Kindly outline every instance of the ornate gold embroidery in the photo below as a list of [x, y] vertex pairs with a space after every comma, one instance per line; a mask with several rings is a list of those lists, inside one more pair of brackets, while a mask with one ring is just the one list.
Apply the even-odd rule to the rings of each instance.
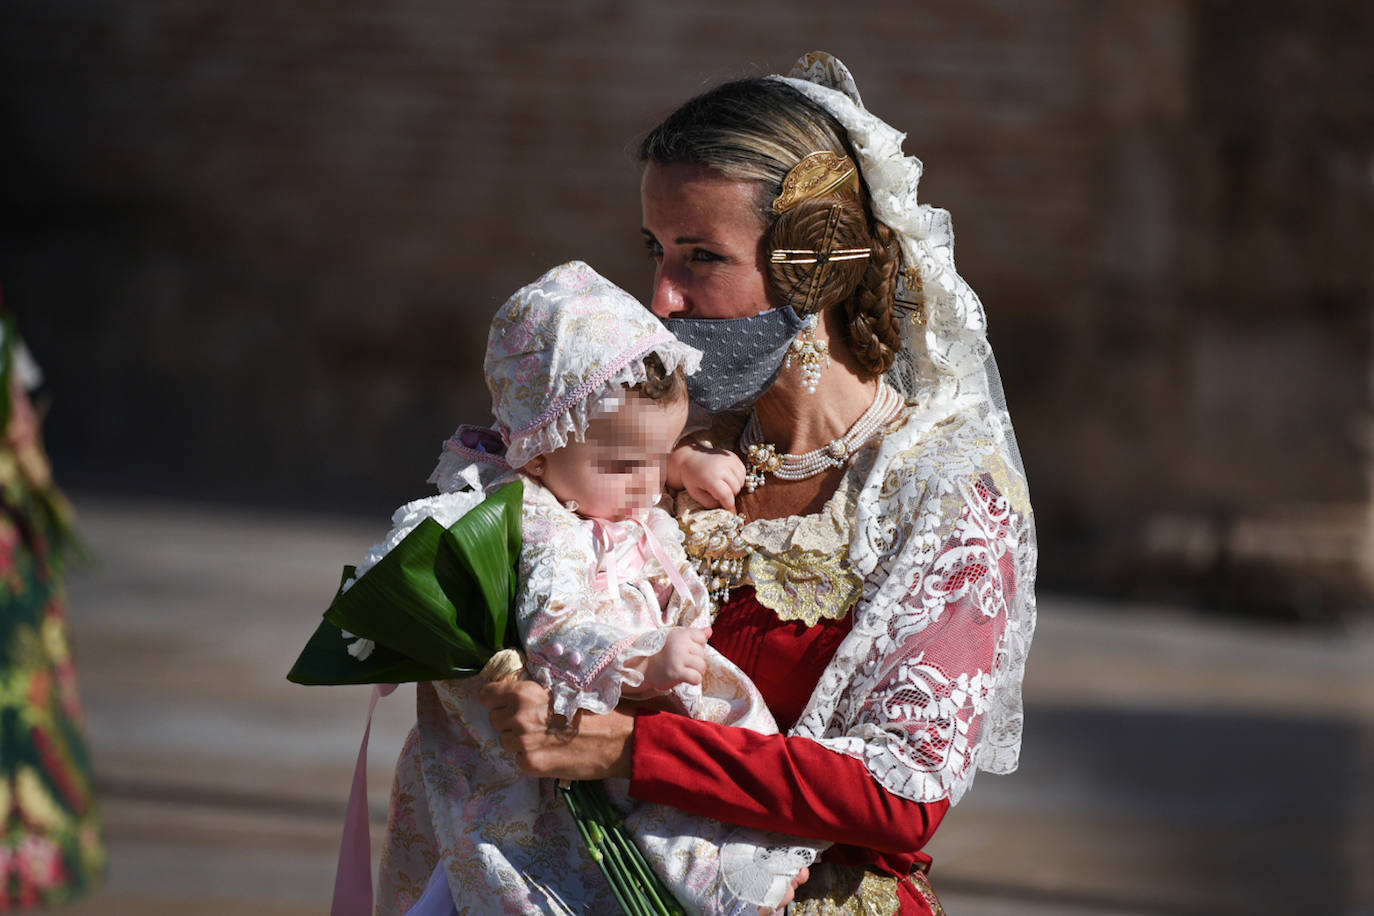
[[793, 916], [895, 916], [902, 904], [897, 890], [902, 880], [910, 883], [917, 895], [927, 903], [933, 916], [946, 916], [946, 912], [930, 885], [928, 877], [922, 871], [914, 871], [903, 879], [857, 868], [824, 863], [811, 867], [811, 878], [798, 892], [794, 903], [788, 911]]
[[836, 554], [824, 554], [793, 547], [775, 557], [758, 552], [750, 554], [747, 564], [747, 578], [754, 584], [759, 602], [774, 611], [782, 621], [799, 620], [812, 627], [821, 619], [843, 619], [861, 593], [862, 581], [847, 565], [848, 549], [842, 549]]
[[906, 879], [913, 885], [917, 892], [926, 902], [929, 906], [933, 916], [947, 916], [946, 912], [930, 884], [928, 876], [923, 871], [913, 871]]
[[900, 908], [900, 899], [897, 892], [899, 881], [896, 877], [828, 863], [822, 863], [811, 868], [811, 877], [799, 891], [789, 912], [795, 916], [894, 916]]
[[1003, 496], [1006, 497], [1013, 511], [1022, 516], [1029, 514], [1030, 502], [1024, 476], [1012, 469], [999, 452], [989, 457], [987, 464], [994, 483]]

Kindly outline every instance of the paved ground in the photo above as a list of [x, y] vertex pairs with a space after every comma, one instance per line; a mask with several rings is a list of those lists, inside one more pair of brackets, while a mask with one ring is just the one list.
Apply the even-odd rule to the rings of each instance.
[[[942, 827], [934, 846], [936, 883], [953, 916], [1188, 914], [1374, 914], [1374, 629], [1328, 634], [1206, 621], [1170, 608], [1104, 604], [1045, 596], [1026, 688], [1027, 730], [1021, 771], [1012, 777], [983, 776]], [[343, 563], [358, 558], [384, 527], [323, 518], [275, 516], [163, 504], [77, 499], [85, 531], [101, 562], [71, 581], [72, 622], [111, 853], [110, 874], [102, 890], [65, 911], [72, 914], [315, 914], [327, 912], [342, 811], [366, 705], [366, 688], [297, 688], [282, 677], [315, 624]], [[374, 732], [370, 762], [374, 821], [382, 819], [391, 764], [408, 724], [412, 693], [384, 701]]]

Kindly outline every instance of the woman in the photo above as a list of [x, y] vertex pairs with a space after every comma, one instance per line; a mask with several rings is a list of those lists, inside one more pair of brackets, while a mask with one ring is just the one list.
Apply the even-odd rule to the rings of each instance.
[[18, 337], [12, 317], [0, 309], [0, 687], [0, 880], [0, 911], [57, 906], [88, 890], [101, 877], [105, 855], [91, 777], [91, 768], [67, 634], [63, 581], [64, 563], [75, 549], [71, 509], [52, 479], [40, 436], [39, 421], [27, 394], [39, 382], [39, 372]]
[[692, 398], [712, 412], [752, 406], [741, 421], [717, 423], [699, 446], [726, 445], [744, 457], [747, 483], [731, 511], [697, 503], [730, 505], [734, 479], [699, 486], [678, 507], [689, 545], [724, 597], [710, 641], [755, 680], [785, 734], [766, 736], [655, 711], [580, 717], [573, 733], [548, 730], [548, 695], [533, 683], [488, 686], [482, 695], [502, 744], [529, 775], [578, 779], [629, 777], [631, 795], [725, 822], [811, 838], [830, 844], [797, 892], [793, 913], [940, 914], [922, 848], [978, 770], [1013, 771], [1020, 745], [1020, 684], [1034, 623], [1035, 541], [1025, 482], [976, 296], [955, 272], [948, 215], [915, 202], [920, 162], [901, 156], [901, 135], [863, 109], [849, 72], [826, 54], [804, 56], [791, 77], [729, 83], [683, 105], [642, 144], [644, 233], [657, 267], [652, 308], [680, 338], [706, 352]]

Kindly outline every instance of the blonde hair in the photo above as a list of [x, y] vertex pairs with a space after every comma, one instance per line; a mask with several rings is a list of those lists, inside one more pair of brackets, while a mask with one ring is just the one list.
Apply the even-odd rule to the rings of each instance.
[[805, 201], [778, 217], [771, 208], [789, 171], [808, 154], [826, 150], [857, 161], [844, 128], [829, 113], [783, 82], [763, 78], [728, 82], [686, 102], [647, 135], [638, 148], [641, 162], [664, 165], [688, 163], [709, 167], [729, 179], [757, 182], [757, 213], [768, 228], [768, 248], [819, 248], [827, 230], [834, 247], [869, 247], [869, 259], [821, 265], [770, 264], [769, 279], [780, 300], [801, 307], [797, 291], [808, 287], [810, 270], [827, 269], [811, 311], [842, 305], [845, 310], [845, 340], [863, 371], [876, 377], [890, 368], [902, 343], [892, 303], [901, 266], [899, 247], [891, 230], [872, 216], [865, 184], [857, 199], [824, 197]]

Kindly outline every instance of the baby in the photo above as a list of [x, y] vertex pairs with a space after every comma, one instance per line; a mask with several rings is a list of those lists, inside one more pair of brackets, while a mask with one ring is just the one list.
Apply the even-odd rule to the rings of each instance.
[[[707, 645], [711, 612], [706, 587], [684, 554], [679, 526], [660, 507], [666, 463], [688, 416], [685, 374], [695, 370], [701, 354], [676, 340], [644, 306], [578, 261], [555, 268], [505, 302], [493, 320], [484, 367], [497, 425], [490, 431], [463, 426], [448, 443], [431, 480], [445, 495], [424, 501], [446, 525], [445, 499], [466, 504], [518, 477], [524, 479], [523, 544], [518, 564], [516, 614], [530, 673], [551, 691], [554, 712], [567, 718], [612, 710], [623, 697], [663, 696], [686, 714], [770, 733], [777, 727], [755, 688], [735, 666]], [[521, 774], [500, 748], [470, 680], [419, 684], [419, 720], [399, 764], [381, 876], [383, 913], [449, 914], [457, 903], [485, 913], [606, 912], [605, 888], [552, 791]], [[607, 785], [647, 858], [691, 913], [757, 912], [757, 905], [775, 903], [815, 852], [788, 839], [695, 818], [670, 808], [631, 803], [622, 780]]]
[[[660, 507], [667, 457], [681, 437], [688, 411], [685, 372], [695, 369], [700, 354], [673, 338], [637, 301], [577, 261], [553, 270], [511, 298], [493, 320], [484, 368], [504, 449], [481, 431], [464, 426], [449, 442], [431, 481], [447, 492], [474, 483], [487, 492], [518, 475], [524, 479], [523, 544], [518, 567], [517, 618], [532, 674], [553, 693], [553, 712], [571, 719], [580, 710], [605, 713], [624, 695], [639, 697], [674, 691], [685, 710], [696, 716], [774, 732], [773, 721], [752, 686], [727, 660], [706, 648], [711, 609], [704, 585], [681, 549], [682, 536], [674, 520]], [[709, 468], [717, 455], [697, 455], [694, 468]]]

